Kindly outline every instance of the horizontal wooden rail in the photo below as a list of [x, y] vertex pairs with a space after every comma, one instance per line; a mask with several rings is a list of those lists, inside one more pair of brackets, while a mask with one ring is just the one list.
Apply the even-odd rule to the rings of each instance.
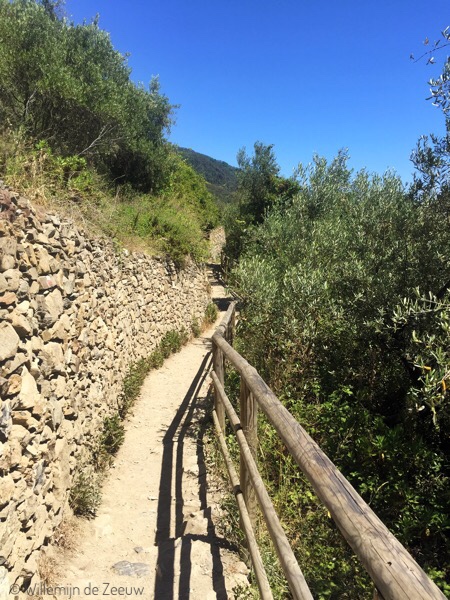
[[[221, 357], [222, 368], [220, 372], [215, 371], [217, 380], [223, 385], [224, 379], [224, 358], [230, 361], [241, 376], [249, 390], [323, 503], [327, 508], [339, 529], [372, 578], [377, 589], [385, 600], [444, 600], [445, 596], [428, 577], [407, 551], [380, 520], [326, 455], [282, 404], [253, 367], [223, 338], [229, 327], [220, 325], [212, 338], [214, 352]], [[234, 302], [229, 308], [222, 323], [230, 323], [235, 309]], [[219, 392], [216, 391], [216, 406], [222, 404]]]

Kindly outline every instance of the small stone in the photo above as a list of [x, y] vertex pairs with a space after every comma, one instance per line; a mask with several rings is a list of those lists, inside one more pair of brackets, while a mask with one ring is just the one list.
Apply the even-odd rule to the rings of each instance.
[[14, 292], [18, 290], [20, 285], [21, 275], [20, 271], [11, 267], [3, 272], [3, 277], [7, 280], [8, 290]]
[[134, 548], [134, 551], [139, 554], [149, 554], [153, 551], [152, 550], [150, 547], [146, 547], [138, 546]]
[[20, 392], [17, 399], [16, 409], [31, 409], [42, 399], [38, 391], [36, 382], [34, 378], [25, 366], [22, 371], [22, 380]]
[[17, 352], [12, 360], [6, 362], [3, 368], [3, 375], [9, 375], [13, 373], [23, 366], [29, 364], [29, 359], [27, 354], [22, 352]]
[[16, 265], [16, 261], [14, 257], [9, 255], [6, 255], [2, 257], [0, 265], [1, 265], [1, 270], [3, 271], [7, 271], [13, 269], [14, 269], [15, 265]]
[[11, 431], [12, 427], [11, 410], [10, 401], [2, 402], [2, 406], [0, 410], [0, 437], [3, 441], [7, 439]]
[[23, 411], [13, 411], [12, 416], [12, 421], [14, 425], [20, 425], [24, 427], [28, 430], [32, 428], [36, 430], [39, 426], [39, 422], [33, 418], [30, 412], [22, 410]]
[[150, 565], [143, 563], [132, 563], [128, 561], [121, 561], [113, 565], [113, 569], [118, 575], [123, 576], [135, 576], [137, 577], [150, 576], [151, 573], [151, 569]]
[[183, 527], [183, 535], [193, 535], [206, 536], [208, 535], [209, 521], [205, 515], [204, 510], [196, 513], [192, 513], [187, 521], [184, 522]]
[[48, 411], [49, 410], [47, 401], [41, 394], [39, 399], [35, 404], [31, 411], [33, 415], [33, 417], [37, 418], [38, 420], [42, 418]]
[[39, 563], [40, 551], [36, 550], [26, 559], [21, 571], [21, 576], [29, 580], [30, 582], [31, 590], [35, 586], [39, 586], [40, 579], [38, 575], [39, 567], [40, 561]]
[[75, 280], [71, 279], [65, 279], [64, 277], [63, 284], [63, 289], [65, 293], [65, 294], [69, 296], [73, 294], [75, 289]]
[[8, 395], [15, 395], [20, 392], [20, 391], [22, 384], [22, 378], [21, 376], [17, 374], [12, 374], [14, 375], [11, 375], [8, 381]]
[[31, 281], [37, 281], [39, 277], [39, 274], [36, 268], [34, 267], [33, 267], [29, 269], [23, 274]]
[[22, 314], [27, 314], [28, 311], [30, 307], [30, 302], [25, 300], [17, 305], [16, 307], [16, 311]]
[[53, 223], [49, 223], [44, 227], [45, 233], [46, 236], [50, 239], [54, 238], [57, 232], [57, 231]]
[[11, 237], [4, 237], [0, 238], [0, 253], [7, 255], [16, 256], [17, 250], [17, 242], [14, 237], [10, 236]]
[[38, 262], [37, 259], [36, 254], [32, 245], [31, 244], [28, 244], [24, 245], [25, 252], [28, 258], [28, 262], [31, 266], [36, 267]]
[[[64, 282], [66, 278], [65, 279], [64, 273], [63, 271], [57, 268], [55, 269], [53, 277], [56, 284], [60, 290], [64, 290]], [[60, 267], [59, 263], [57, 263], [57, 267]]]
[[41, 371], [44, 376], [48, 376], [57, 373], [65, 373], [64, 354], [61, 345], [55, 342], [49, 342], [44, 345], [39, 357], [42, 359]]
[[[62, 451], [60, 460], [55, 464], [59, 465], [54, 469], [53, 476], [53, 481], [54, 487], [52, 491], [58, 501], [64, 501], [71, 484], [69, 461], [69, 457], [70, 453], [66, 445]], [[55, 456], [59, 456], [58, 455], [55, 449]]]
[[47, 290], [56, 287], [57, 283], [55, 279], [55, 278], [50, 275], [44, 275], [46, 276], [41, 276], [38, 278], [38, 282], [41, 289], [42, 290]]
[[34, 443], [34, 441], [26, 447], [26, 452], [32, 456], [35, 457], [39, 454], [39, 450], [38, 445]]
[[9, 306], [14, 305], [17, 301], [17, 297], [15, 293], [11, 292], [6, 292], [6, 293], [0, 296], [0, 305]]
[[37, 337], [32, 337], [30, 341], [32, 351], [36, 353], [42, 349], [43, 345], [41, 338], [36, 336]]
[[62, 402], [58, 402], [52, 399], [51, 404], [51, 424], [53, 431], [57, 430], [60, 426], [64, 417], [64, 415], [61, 406]]
[[54, 257], [51, 257], [50, 262], [50, 272], [54, 274], [55, 274], [60, 270], [61, 266], [60, 262]]
[[7, 475], [8, 476], [2, 477], [2, 484], [0, 487], [0, 506], [3, 506], [8, 503], [11, 499], [13, 495], [15, 487], [15, 484], [11, 476]]
[[1, 323], [0, 326], [0, 362], [12, 357], [16, 355], [19, 345], [20, 339], [15, 330], [10, 324], [6, 323]]
[[3, 294], [8, 288], [8, 283], [6, 279], [3, 274], [0, 273], [0, 294]]
[[3, 452], [0, 459], [0, 469], [8, 471], [16, 467], [21, 463], [22, 455], [22, 448], [19, 441], [15, 439], [9, 439], [7, 443], [3, 448]]
[[55, 227], [59, 228], [61, 224], [61, 222], [60, 218], [56, 215], [49, 215], [49, 218]]
[[[10, 230], [8, 222], [5, 220], [0, 219], [0, 237], [5, 237], [10, 235]], [[4, 206], [2, 200], [2, 195], [4, 192], [0, 191], [0, 207]]]
[[70, 257], [75, 253], [75, 250], [76, 246], [74, 241], [70, 240], [65, 240], [65, 250], [66, 254]]
[[24, 248], [19, 254], [19, 262], [21, 271], [23, 271], [32, 266], [27, 253], [26, 252]]
[[31, 296], [34, 296], [39, 293], [40, 289], [39, 290], [39, 285], [37, 281], [33, 281], [30, 286], [29, 292]]
[[79, 415], [77, 409], [71, 406], [69, 406], [64, 408], [63, 412], [65, 420], [72, 421], [77, 420]]
[[80, 365], [81, 361], [79, 357], [75, 354], [71, 354], [70, 356], [70, 360], [68, 361], [70, 368], [73, 373], [78, 373], [80, 369]]
[[27, 318], [16, 310], [10, 316], [11, 323], [14, 329], [18, 335], [22, 339], [31, 335], [32, 333], [32, 328]]
[[52, 384], [53, 392], [57, 398], [62, 398], [64, 395], [66, 388], [66, 381], [64, 377], [62, 376], [58, 376], [56, 380], [52, 381]]
[[30, 290], [30, 286], [28, 282], [24, 279], [21, 279], [17, 293], [20, 298], [22, 298], [25, 296], [27, 296]]
[[50, 326], [54, 324], [62, 313], [64, 308], [63, 299], [61, 293], [58, 289], [54, 289], [51, 293], [45, 296], [44, 295], [40, 295], [36, 298], [38, 305], [37, 315], [43, 325]]
[[66, 341], [68, 336], [68, 332], [71, 328], [71, 324], [70, 317], [65, 313], [63, 313], [60, 319], [55, 323], [51, 329], [46, 331], [42, 334], [45, 340], [45, 341], [56, 340]]
[[39, 233], [36, 237], [36, 241], [40, 243], [40, 244], [49, 245], [50, 243], [49, 239], [48, 238], [45, 234], [41, 233]]

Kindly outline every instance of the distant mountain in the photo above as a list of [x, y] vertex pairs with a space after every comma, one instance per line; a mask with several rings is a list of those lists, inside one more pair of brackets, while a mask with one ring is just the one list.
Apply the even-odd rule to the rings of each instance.
[[194, 169], [204, 177], [207, 183], [208, 188], [212, 194], [222, 202], [227, 203], [233, 201], [233, 195], [237, 188], [238, 182], [237, 176], [239, 169], [230, 165], [227, 163], [197, 152], [191, 149], [178, 147], [178, 151]]

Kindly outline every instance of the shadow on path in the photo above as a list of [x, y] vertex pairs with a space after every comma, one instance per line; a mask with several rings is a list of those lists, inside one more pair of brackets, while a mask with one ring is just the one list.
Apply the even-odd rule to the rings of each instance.
[[[191, 560], [192, 543], [197, 540], [209, 545], [212, 558], [212, 586], [216, 594], [217, 600], [227, 600], [227, 596], [219, 547], [231, 547], [223, 538], [217, 538], [211, 516], [211, 511], [207, 504], [207, 493], [206, 470], [203, 446], [203, 436], [207, 427], [207, 415], [206, 404], [211, 404], [211, 397], [201, 398], [199, 394], [211, 367], [211, 352], [207, 353], [163, 439], [163, 453], [158, 502], [156, 542], [158, 548], [154, 600], [190, 600], [191, 574], [192, 567]], [[183, 488], [183, 453], [186, 438], [195, 438], [198, 472], [198, 496], [200, 507], [208, 521], [207, 535], [183, 534], [184, 507]], [[175, 576], [179, 574], [178, 590], [175, 590]], [[171, 527], [175, 529], [175, 537], [171, 537]], [[179, 558], [179, 564], [177, 569], [177, 554]]]

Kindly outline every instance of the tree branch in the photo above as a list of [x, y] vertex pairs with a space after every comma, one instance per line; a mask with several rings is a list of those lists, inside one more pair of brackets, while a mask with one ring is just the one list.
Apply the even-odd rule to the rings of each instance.
[[110, 126], [106, 125], [101, 128], [101, 130], [99, 134], [87, 147], [77, 154], [77, 156], [81, 156], [88, 153], [103, 142], [104, 138], [118, 126]]

